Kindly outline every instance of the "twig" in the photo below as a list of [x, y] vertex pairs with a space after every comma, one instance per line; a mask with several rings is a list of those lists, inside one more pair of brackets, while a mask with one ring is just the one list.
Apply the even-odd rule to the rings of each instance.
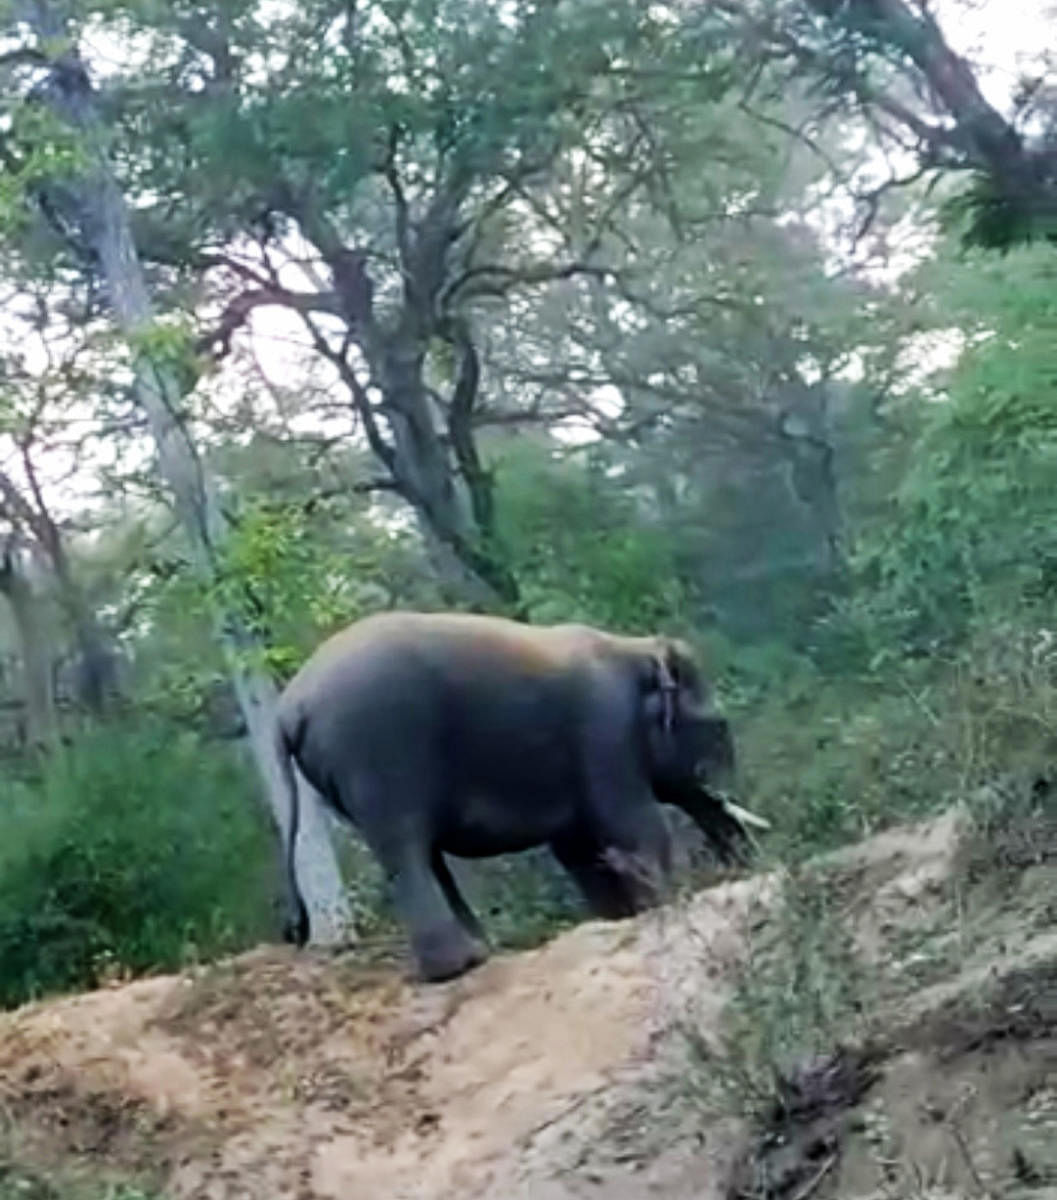
[[915, 693], [905, 680], [900, 679], [899, 684], [913, 704], [918, 708], [934, 727], [938, 727], [941, 723], [938, 716], [927, 704], [920, 695]]
[[805, 1200], [815, 1192], [825, 1177], [837, 1162], [838, 1155], [835, 1151], [817, 1172], [794, 1196], [791, 1200]]
[[553, 1126], [595, 1097], [611, 1089], [612, 1081], [608, 1081], [580, 1095], [564, 1106], [555, 1113], [530, 1129], [523, 1139], [525, 1143], [531, 1142], [543, 1131]]
[[969, 1087], [950, 1110], [946, 1124], [949, 1128], [967, 1169], [979, 1192], [987, 1200], [993, 1200], [992, 1194], [984, 1183], [977, 1169], [970, 1150], [957, 1119], [960, 1111], [965, 1109], [976, 1093], [976, 1088]]
[[950, 1122], [950, 1130], [968, 1171], [980, 1193], [987, 1200], [992, 1200], [992, 1194], [984, 1183], [976, 1167], [964, 1135], [956, 1122]]

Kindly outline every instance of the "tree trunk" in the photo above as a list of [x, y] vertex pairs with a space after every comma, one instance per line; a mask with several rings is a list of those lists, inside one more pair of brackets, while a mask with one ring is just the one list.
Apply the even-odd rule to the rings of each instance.
[[67, 598], [64, 605], [72, 625], [79, 656], [76, 691], [77, 702], [96, 717], [104, 716], [118, 696], [119, 689], [114, 653], [100, 624], [91, 610], [81, 606], [74, 607], [76, 598]]
[[26, 528], [32, 532], [36, 543], [49, 560], [57, 587], [59, 604], [72, 633], [79, 657], [76, 684], [76, 700], [97, 717], [104, 714], [117, 689], [114, 651], [100, 622], [72, 569], [62, 533], [52, 516], [44, 497], [30, 451], [30, 441], [24, 441], [22, 447], [23, 468], [27, 478], [32, 501], [21, 492], [9, 475], [0, 470], [0, 490], [6, 503]]
[[830, 573], [839, 571], [843, 565], [841, 538], [843, 523], [835, 466], [835, 449], [828, 432], [827, 403], [825, 388], [802, 390], [798, 403], [782, 409], [778, 421], [778, 432], [790, 467], [789, 482], [794, 496], [809, 510], [817, 530], [824, 569]]
[[[373, 311], [373, 289], [362, 254], [348, 249], [325, 217], [289, 191], [284, 200], [288, 215], [297, 220], [331, 269], [350, 343], [358, 344], [382, 393], [381, 409], [390, 430], [388, 441], [379, 427], [371, 400], [344, 353], [331, 350], [307, 313], [302, 315], [319, 351], [336, 366], [363, 424], [371, 449], [391, 473], [396, 489], [415, 510], [443, 585], [476, 606], [521, 612], [518, 582], [495, 551], [493, 482], [478, 459], [471, 420], [479, 386], [479, 363], [466, 322], [450, 316], [438, 325], [433, 308], [443, 277], [443, 248], [450, 243], [458, 207], [456, 197], [438, 197], [418, 234], [412, 237], [402, 195], [397, 203], [404, 282], [403, 313], [390, 332], [379, 327]], [[458, 376], [451, 395], [447, 425], [433, 402], [423, 376], [426, 348], [432, 335], [444, 336], [458, 358]]]
[[50, 643], [42, 613], [41, 599], [35, 593], [18, 560], [16, 551], [8, 546], [0, 558], [0, 590], [10, 606], [17, 635], [22, 671], [24, 699], [26, 707], [27, 741], [37, 749], [47, 749], [54, 743], [57, 732], [57, 720], [53, 685]]
[[[118, 326], [135, 349], [134, 394], [149, 423], [156, 445], [161, 473], [172, 492], [175, 507], [190, 542], [201, 577], [208, 582], [216, 577], [217, 562], [227, 531], [208, 477], [178, 409], [183, 391], [175, 371], [136, 344], [152, 327], [153, 314], [140, 259], [132, 238], [127, 206], [111, 170], [90, 79], [76, 53], [68, 53], [53, 63], [48, 96], [58, 114], [81, 131], [90, 166], [78, 183], [81, 234], [99, 266]], [[217, 613], [218, 634], [224, 647], [255, 760], [278, 828], [285, 829], [289, 816], [272, 737], [277, 698], [276, 685], [263, 670], [251, 664], [257, 641], [236, 612]], [[297, 866], [315, 943], [333, 943], [349, 937], [351, 912], [318, 794], [298, 775], [302, 797]], [[41, 3], [27, 6], [27, 16], [39, 38], [61, 40], [62, 24], [57, 11]]]

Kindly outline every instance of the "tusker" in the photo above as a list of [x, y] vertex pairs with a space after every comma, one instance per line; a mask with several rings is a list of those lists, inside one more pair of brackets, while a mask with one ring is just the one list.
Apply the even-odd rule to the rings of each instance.
[[629, 916], [656, 902], [670, 870], [669, 831], [659, 804], [674, 804], [687, 812], [727, 862], [736, 856], [748, 823], [766, 824], [720, 799], [711, 789], [734, 771], [734, 752], [729, 723], [711, 707], [708, 691], [687, 644], [661, 636], [620, 636], [575, 623], [540, 628], [504, 618], [456, 613], [387, 612], [355, 622], [323, 643], [292, 678], [280, 697], [275, 740], [288, 784], [291, 815], [284, 849], [292, 914], [286, 936], [301, 946], [309, 939], [308, 919], [293, 866], [299, 802], [291, 758], [333, 809], [357, 827], [387, 876], [421, 978], [434, 982], [455, 977], [483, 961], [489, 954], [483, 929], [457, 888], [444, 856], [488, 857], [547, 844], [598, 917]]

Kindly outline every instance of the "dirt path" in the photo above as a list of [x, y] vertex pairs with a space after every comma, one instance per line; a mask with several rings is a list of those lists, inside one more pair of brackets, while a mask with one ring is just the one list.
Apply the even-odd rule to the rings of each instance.
[[[765, 914], [777, 881], [767, 875], [711, 889], [682, 907], [623, 924], [586, 923], [537, 951], [498, 957], [471, 975], [442, 986], [412, 986], [396, 970], [359, 968], [350, 962], [268, 947], [212, 968], [31, 1006], [0, 1018], [0, 1101], [25, 1162], [106, 1162], [123, 1171], [156, 1173], [172, 1200], [383, 1198], [390, 1200], [467, 1200], [503, 1196], [539, 1200], [594, 1196], [709, 1200], [726, 1196], [749, 1132], [735, 1119], [703, 1128], [699, 1110], [673, 1102], [659, 1082], [679, 1046], [666, 1036], [674, 1019], [690, 1021], [708, 1037], [718, 1026], [744, 953], [746, 931]], [[892, 931], [926, 921], [950, 866], [955, 841], [953, 817], [919, 830], [895, 832], [833, 860], [848, 888], [848, 908], [864, 958], [885, 956]], [[921, 1010], [907, 1023], [920, 1026], [963, 993], [957, 974], [916, 992]], [[1043, 946], [1041, 929], [1009, 946], [1009, 973], [1031, 947], [1042, 964], [1057, 960], [1057, 945]], [[865, 1166], [847, 1178], [858, 1188], [871, 1178]], [[988, 968], [983, 962], [961, 961], [958, 972]], [[910, 1012], [901, 998], [892, 1014]]]

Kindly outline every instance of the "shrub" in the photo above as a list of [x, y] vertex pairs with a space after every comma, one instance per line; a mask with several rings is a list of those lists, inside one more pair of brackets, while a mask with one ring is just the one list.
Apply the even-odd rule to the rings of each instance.
[[554, 862], [548, 849], [541, 848], [488, 860], [461, 861], [457, 867], [468, 901], [480, 917], [493, 943], [504, 951], [532, 948], [586, 917], [587, 911], [581, 897], [562, 869]]
[[690, 603], [689, 589], [678, 568], [674, 540], [659, 522], [646, 519], [627, 485], [607, 476], [605, 461], [559, 458], [530, 443], [507, 448], [497, 469], [499, 537], [510, 566], [521, 584], [522, 600], [533, 622], [583, 621], [623, 632], [643, 632], [683, 626]]
[[9, 788], [0, 808], [0, 1003], [10, 1006], [46, 992], [94, 985], [109, 972], [129, 973], [176, 968], [193, 956], [210, 956], [242, 948], [264, 936], [272, 918], [271, 893], [277, 854], [249, 772], [225, 752], [163, 726], [133, 729], [109, 727], [92, 731], [48, 762], [36, 787]]
[[1055, 263], [1052, 254], [1026, 249], [1007, 263], [969, 263], [960, 283], [970, 294], [961, 298], [961, 323], [969, 341], [937, 402], [923, 404], [917, 394], [907, 397], [907, 420], [914, 435], [906, 470], [889, 505], [857, 535], [852, 562], [859, 586], [844, 616], [878, 656], [899, 656], [907, 647], [924, 654], [960, 643], [975, 622], [1033, 601], [1051, 605], [1057, 582], [1057, 497], [1052, 484], [1057, 463], [1057, 303], [1054, 298]]
[[959, 646], [927, 659], [891, 657], [858, 674], [775, 672], [767, 683], [744, 669], [727, 688], [743, 770], [744, 803], [772, 820], [775, 829], [764, 841], [773, 856], [811, 854], [971, 798], [980, 788], [1011, 785], [1024, 794], [1039, 778], [1050, 779], [1057, 756], [1057, 638], [1031, 607], [1021, 606], [1003, 620], [980, 621]]

